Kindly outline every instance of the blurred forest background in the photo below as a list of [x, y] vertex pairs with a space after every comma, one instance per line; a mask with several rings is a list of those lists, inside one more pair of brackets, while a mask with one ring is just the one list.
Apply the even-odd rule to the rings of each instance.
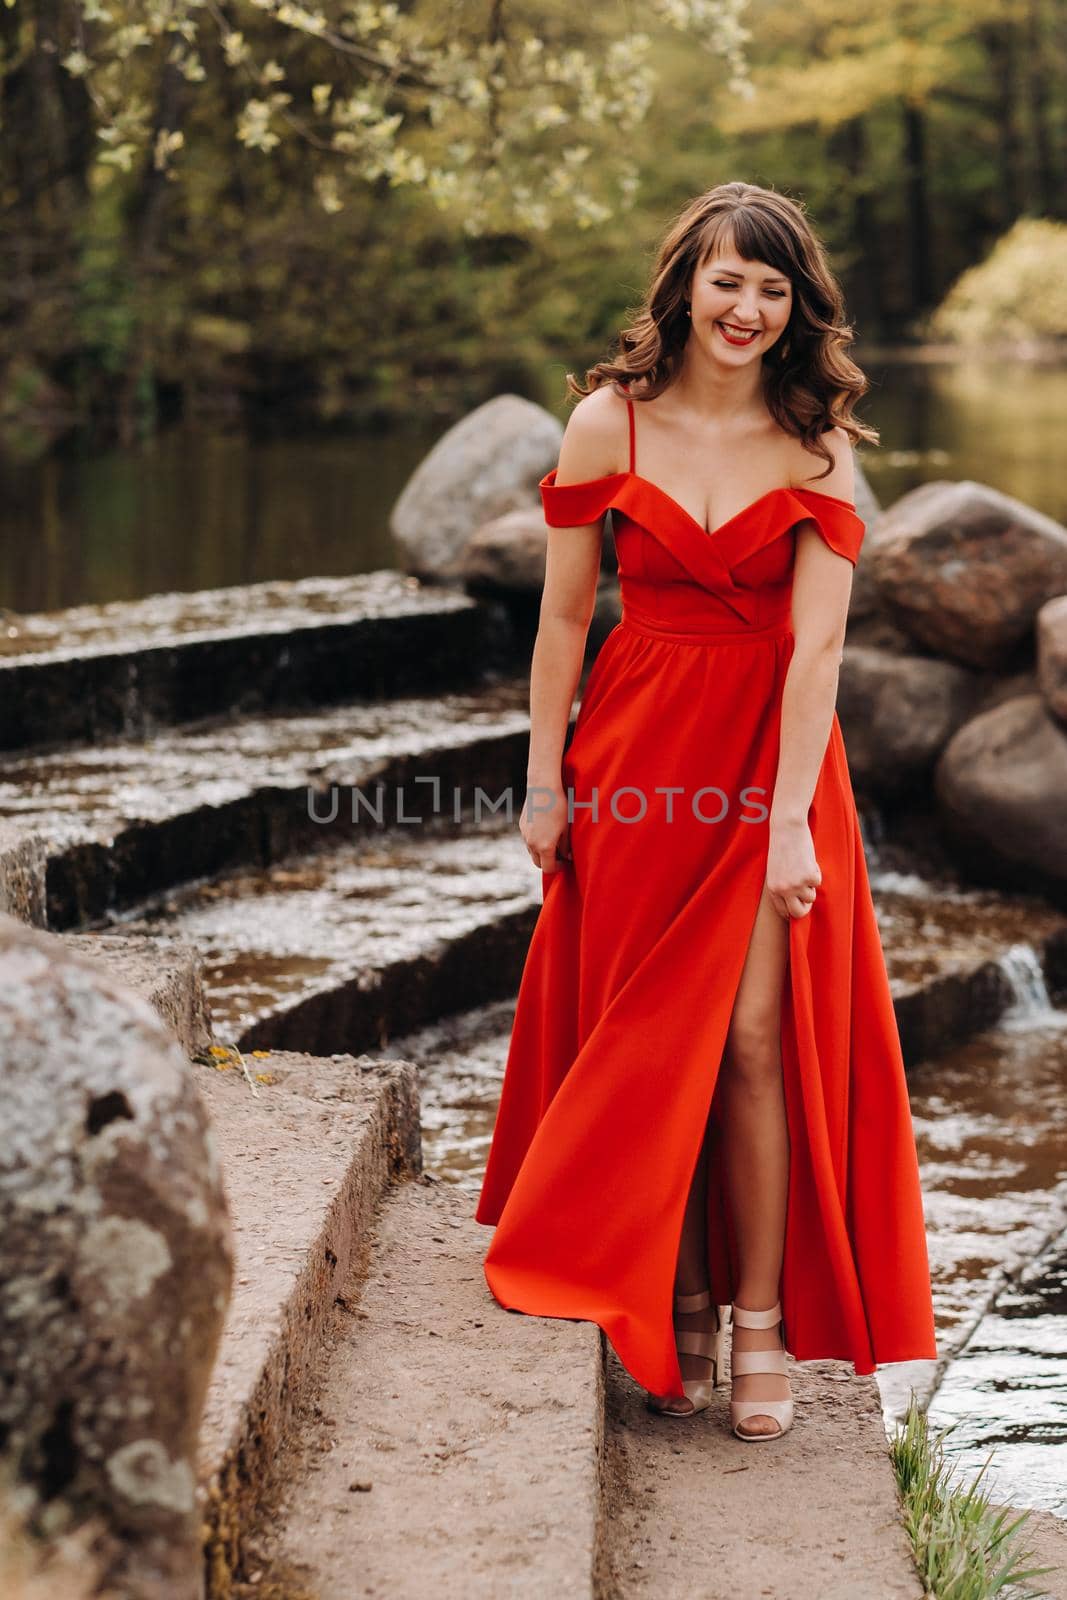
[[[175, 425], [207, 427], [207, 440], [379, 435], [389, 446], [345, 455], [369, 470], [374, 529], [360, 559], [382, 563], [386, 506], [431, 438], [484, 398], [512, 389], [564, 413], [562, 377], [604, 354], [642, 287], [655, 242], [678, 207], [714, 183], [741, 176], [803, 198], [844, 284], [862, 355], [901, 357], [935, 340], [981, 350], [997, 339], [1049, 346], [1043, 371], [1018, 378], [1038, 416], [1067, 409], [1059, 342], [1067, 332], [1067, 7], [1059, 0], [891, 0], [872, 11], [841, 0], [663, 0], [637, 8], [410, 0], [404, 7], [338, 3], [310, 13], [278, 0], [4, 1], [0, 6], [0, 251], [0, 478], [12, 537], [34, 537], [43, 514], [59, 521], [51, 552], [64, 548], [74, 499], [82, 521], [137, 542], [191, 475], [232, 485], [235, 454], [195, 457], [158, 443]], [[29, 605], [126, 590], [116, 578], [58, 587], [8, 559], [0, 570], [0, 602]], [[887, 379], [900, 417], [923, 412], [928, 378]], [[270, 575], [284, 560], [200, 567], [200, 580]], [[352, 552], [339, 525], [336, 545], [321, 545], [310, 570], [349, 570]], [[99, 470], [105, 451], [133, 452], [155, 441], [149, 467]], [[24, 468], [58, 454], [76, 475], [27, 477]], [[248, 521], [220, 487], [206, 515]], [[314, 467], [278, 466], [294, 491]], [[485, 92], [487, 45], [501, 92]], [[1012, 388], [1002, 369], [986, 394]], [[494, 199], [470, 230], [480, 195]], [[900, 445], [942, 449], [935, 436]], [[168, 581], [159, 568], [131, 584]]]

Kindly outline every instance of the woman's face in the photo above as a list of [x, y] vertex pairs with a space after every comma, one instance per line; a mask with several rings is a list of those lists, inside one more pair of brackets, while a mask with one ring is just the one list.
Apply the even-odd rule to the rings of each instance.
[[759, 362], [765, 352], [782, 336], [793, 308], [792, 282], [777, 269], [758, 261], [749, 261], [738, 255], [729, 236], [716, 247], [712, 255], [694, 272], [690, 288], [692, 333], [712, 360], [731, 368]]

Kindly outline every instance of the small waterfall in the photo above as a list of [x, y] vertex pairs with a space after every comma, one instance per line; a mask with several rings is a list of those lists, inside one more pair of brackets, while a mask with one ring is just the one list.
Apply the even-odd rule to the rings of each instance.
[[861, 841], [869, 872], [877, 870], [880, 858], [879, 846], [885, 839], [885, 825], [881, 811], [870, 801], [861, 801], [857, 807], [857, 812]]
[[1063, 1015], [1067, 1021], [1067, 1013], [1060, 1013], [1052, 1005], [1040, 959], [1032, 945], [1022, 942], [1011, 945], [998, 959], [998, 965], [1010, 985], [1013, 998], [1009, 1006], [1001, 1015], [1000, 1022], [1022, 1023], [1048, 1020]]
[[869, 872], [869, 881], [873, 892], [893, 893], [912, 898], [930, 897], [939, 892], [943, 898], [947, 898], [947, 892], [935, 890], [929, 881], [916, 873], [909, 873], [887, 868], [880, 868], [875, 865]]

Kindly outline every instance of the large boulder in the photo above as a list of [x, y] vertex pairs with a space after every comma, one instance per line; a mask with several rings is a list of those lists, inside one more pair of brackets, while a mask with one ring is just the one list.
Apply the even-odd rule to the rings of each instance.
[[1041, 695], [1029, 693], [978, 714], [955, 734], [942, 754], [935, 772], [935, 791], [949, 834], [965, 864], [983, 881], [1029, 889], [1067, 891], [1067, 734], [1050, 716]]
[[0, 1170], [0, 1433], [4, 1457], [35, 1500], [34, 1531], [56, 1538], [99, 1516], [109, 1532], [99, 1553], [106, 1578], [128, 1600], [197, 1600], [201, 1593], [201, 1534], [196, 1501], [198, 1424], [226, 1312], [233, 1273], [230, 1223], [213, 1135], [188, 1062], [151, 1006], [95, 962], [68, 951], [61, 939], [2, 916], [0, 920], [0, 1073], [4, 1104]]
[[866, 531], [858, 562], [854, 572], [849, 607], [849, 619], [860, 619], [873, 615], [879, 608], [880, 600], [873, 575], [871, 553], [882, 514], [881, 508], [864, 472], [858, 456], [854, 454], [854, 496], [857, 512], [865, 523]]
[[965, 481], [927, 483], [903, 496], [880, 518], [871, 551], [871, 572], [888, 615], [920, 643], [967, 666], [994, 668], [1006, 662], [1031, 631], [1036, 613], [1047, 600], [1067, 590], [1067, 531], [1060, 524], [1011, 497], [980, 483]]
[[[478, 528], [467, 542], [457, 562], [457, 570], [469, 592], [539, 596], [543, 590], [546, 572], [548, 535], [542, 511], [539, 507], [513, 511]], [[600, 565], [602, 575], [618, 571], [613, 540], [610, 536], [610, 514], [601, 543]]]
[[542, 511], [534, 506], [512, 511], [483, 525], [471, 534], [457, 560], [458, 571], [469, 592], [537, 594], [543, 589], [546, 571], [546, 530]]
[[446, 432], [416, 469], [394, 506], [390, 524], [407, 570], [423, 579], [453, 581], [462, 577], [462, 551], [474, 530], [514, 510], [537, 511], [540, 504], [538, 483], [557, 463], [563, 428], [558, 419], [541, 406], [513, 394], [499, 396], [477, 408]]
[[839, 679], [837, 709], [848, 754], [850, 771], [857, 786], [881, 796], [895, 796], [926, 780], [942, 748], [973, 712], [980, 692], [980, 679], [960, 666], [928, 657], [917, 657], [859, 645], [846, 644]]
[[1040, 688], [1050, 711], [1061, 723], [1067, 724], [1067, 593], [1048, 601], [1039, 611], [1036, 624], [1038, 677]]

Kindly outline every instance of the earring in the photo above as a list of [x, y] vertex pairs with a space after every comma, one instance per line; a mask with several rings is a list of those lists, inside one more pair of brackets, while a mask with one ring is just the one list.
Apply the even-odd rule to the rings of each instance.
[[691, 311], [690, 302], [686, 301], [685, 304], [685, 314], [687, 317], [691, 315]]

